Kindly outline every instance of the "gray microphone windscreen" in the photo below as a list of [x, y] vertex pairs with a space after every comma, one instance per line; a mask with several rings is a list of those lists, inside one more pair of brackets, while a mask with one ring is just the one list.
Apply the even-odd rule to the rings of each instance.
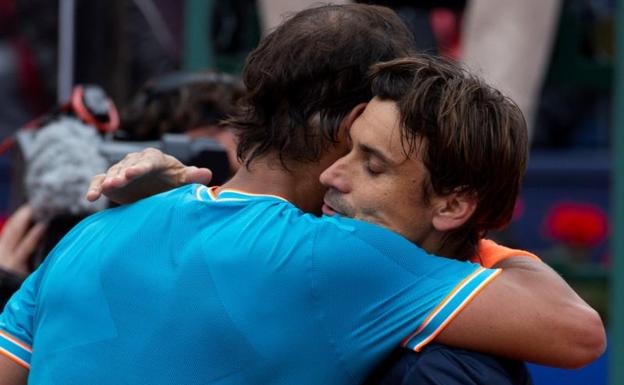
[[108, 165], [105, 159], [100, 153], [98, 149], [102, 140], [94, 127], [84, 124], [75, 118], [63, 117], [38, 130], [33, 141], [25, 177], [25, 186], [36, 220], [48, 220], [56, 216], [65, 214], [78, 215], [89, 214], [106, 208], [107, 204], [106, 199], [101, 199], [95, 202], [89, 202], [84, 197], [93, 176], [106, 170]]

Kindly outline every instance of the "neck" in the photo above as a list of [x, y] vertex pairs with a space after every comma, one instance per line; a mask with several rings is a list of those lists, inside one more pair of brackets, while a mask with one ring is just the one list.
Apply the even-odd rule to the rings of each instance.
[[460, 236], [464, 234], [453, 234], [437, 232], [420, 245], [422, 248], [429, 253], [452, 259], [461, 260], [470, 260], [476, 252], [474, 245], [472, 245], [466, 237]]
[[441, 234], [433, 229], [432, 229], [431, 233], [427, 234], [424, 239], [412, 240], [412, 242], [420, 247], [428, 253], [446, 257], [446, 255], [442, 253], [444, 248], [443, 241]]
[[217, 190], [231, 188], [257, 194], [277, 195], [287, 200], [305, 212], [320, 213], [320, 208], [325, 189], [320, 185], [318, 180], [321, 171], [316, 164], [298, 163], [289, 164], [289, 170], [285, 169], [277, 157], [273, 156], [267, 156], [254, 160], [248, 167], [242, 166], [232, 178]]

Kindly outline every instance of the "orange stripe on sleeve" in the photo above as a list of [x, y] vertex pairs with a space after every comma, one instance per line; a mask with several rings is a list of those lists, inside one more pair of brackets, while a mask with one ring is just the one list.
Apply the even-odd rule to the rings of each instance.
[[27, 370], [30, 370], [30, 365], [18, 357], [9, 352], [2, 348], [0, 348], [0, 355], [4, 356]]
[[405, 338], [401, 343], [401, 346], [405, 344], [420, 332], [428, 325], [432, 318], [436, 316], [440, 309], [444, 307], [464, 285], [483, 270], [483, 268], [477, 268], [476, 270], [465, 278], [458, 284], [455, 287], [429, 314], [418, 328], [412, 333]]
[[32, 348], [11, 335], [1, 330], [0, 331], [0, 336], [1, 336], [10, 341], [21, 347], [27, 351], [32, 353]]
[[445, 321], [441, 323], [439, 327], [427, 338], [414, 347], [414, 351], [418, 352], [432, 340], [438, 336], [441, 332], [452, 320], [456, 318], [459, 313], [487, 286], [497, 277], [502, 273], [502, 270], [498, 270], [493, 274], [481, 283], [478, 288], [473, 291], [463, 302], [463, 303], [454, 310]]

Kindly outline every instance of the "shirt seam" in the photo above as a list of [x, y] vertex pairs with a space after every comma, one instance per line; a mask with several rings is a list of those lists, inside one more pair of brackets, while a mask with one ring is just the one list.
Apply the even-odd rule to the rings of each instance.
[[333, 336], [323, 316], [323, 311], [320, 305], [320, 295], [316, 289], [313, 277], [315, 273], [314, 264], [315, 266], [316, 245], [319, 231], [318, 227], [315, 227], [312, 240], [310, 260], [308, 264], [308, 275], [312, 301], [315, 305], [317, 312], [315, 315], [326, 337], [326, 342], [330, 347], [345, 374], [353, 381], [355, 378], [347, 366], [345, 358], [338, 345], [336, 340]]

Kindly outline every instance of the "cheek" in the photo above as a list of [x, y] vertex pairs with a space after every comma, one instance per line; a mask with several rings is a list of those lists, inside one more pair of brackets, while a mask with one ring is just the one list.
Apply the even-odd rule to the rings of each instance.
[[371, 209], [370, 214], [374, 214], [378, 221], [386, 225], [386, 226], [408, 238], [415, 232], [417, 232], [422, 222], [424, 211], [422, 208], [420, 198], [414, 199], [410, 191], [399, 187], [395, 184], [388, 184], [396, 188], [380, 191], [376, 196], [375, 201], [370, 205]]
[[394, 206], [389, 194], [385, 193], [378, 193], [374, 194], [363, 194], [357, 198], [357, 202], [354, 202], [354, 206], [361, 217], [360, 219], [376, 223], [382, 225], [387, 225], [392, 222], [392, 218], [396, 215], [393, 211]]

